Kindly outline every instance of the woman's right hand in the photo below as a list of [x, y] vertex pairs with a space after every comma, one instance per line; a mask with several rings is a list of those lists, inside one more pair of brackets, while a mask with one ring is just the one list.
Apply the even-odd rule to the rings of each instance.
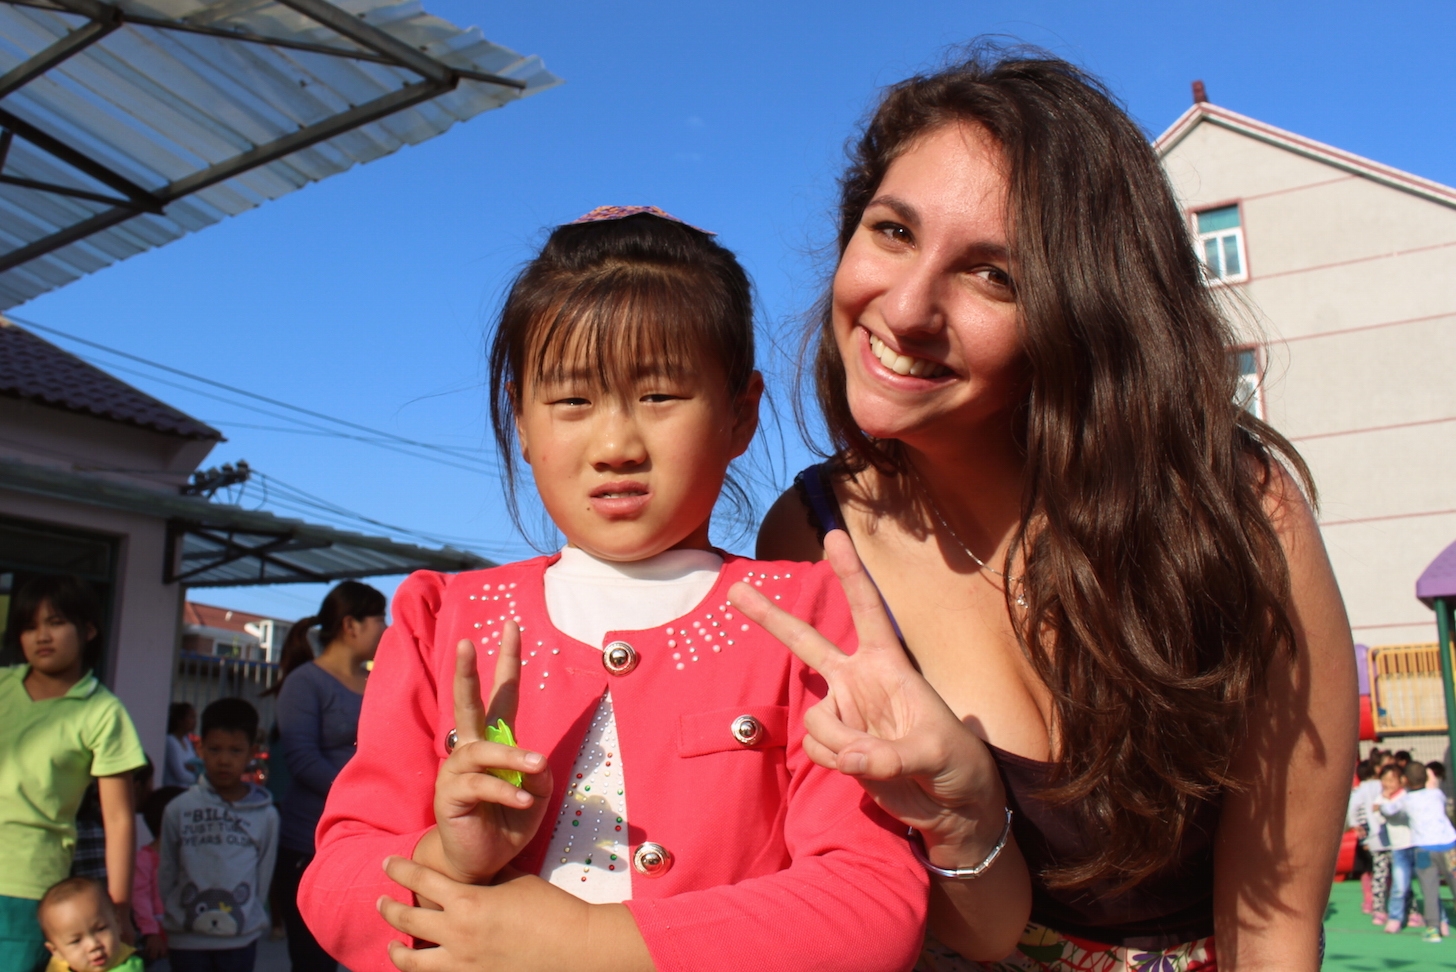
[[797, 656], [826, 679], [829, 694], [806, 713], [805, 753], [818, 764], [855, 777], [884, 810], [922, 833], [933, 863], [945, 867], [971, 866], [985, 858], [1005, 828], [1005, 793], [997, 768], [984, 742], [966, 727], [910, 662], [893, 628], [877, 590], [862, 565], [847, 534], [836, 529], [825, 537], [825, 552], [847, 595], [860, 643], [854, 655], [846, 654], [806, 623], [784, 611], [746, 583], [735, 584], [729, 595], [734, 606], [778, 638]]
[[[463, 883], [488, 883], [535, 835], [547, 810], [553, 779], [543, 754], [487, 741], [483, 730], [500, 718], [513, 725], [519, 696], [520, 638], [517, 624], [508, 621], [502, 634], [489, 707], [483, 704], [475, 645], [468, 639], [458, 642], [453, 690], [456, 742], [454, 750], [440, 767], [435, 787], [436, 838], [422, 840], [414, 858]], [[489, 773], [493, 769], [517, 770], [523, 777], [522, 789]]]

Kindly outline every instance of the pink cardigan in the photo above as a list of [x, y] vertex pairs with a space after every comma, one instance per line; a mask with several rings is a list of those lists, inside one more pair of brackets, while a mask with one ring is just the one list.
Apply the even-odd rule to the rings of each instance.
[[[765, 563], [729, 556], [712, 592], [690, 615], [654, 630], [612, 632], [607, 639], [628, 641], [641, 658], [635, 670], [617, 677], [605, 672], [601, 648], [576, 641], [552, 628], [544, 606], [544, 572], [554, 557], [452, 576], [420, 571], [400, 585], [364, 700], [357, 753], [336, 779], [317, 833], [317, 853], [300, 886], [299, 908], [322, 946], [354, 972], [391, 972], [384, 943], [395, 934], [377, 913], [373, 902], [383, 893], [408, 902], [408, 892], [384, 877], [379, 864], [389, 854], [408, 857], [433, 822], [432, 789], [453, 721], [451, 687], [455, 643], [463, 637], [478, 638], [483, 685], [489, 686], [502, 624], [511, 617], [523, 625], [522, 698], [515, 731], [519, 744], [547, 754], [555, 781], [551, 810], [536, 837], [513, 862], [522, 871], [539, 873], [571, 768], [601, 696], [611, 689], [630, 800], [628, 843], [657, 842], [674, 855], [670, 870], [652, 877], [633, 871], [630, 909], [659, 972], [761, 969], [890, 972], [913, 966], [922, 942], [928, 878], [912, 857], [899, 825], [872, 804], [854, 780], [812, 764], [802, 750], [804, 711], [824, 696], [825, 684], [762, 629], [736, 614], [725, 600], [730, 584], [746, 578], [838, 644], [852, 649], [857, 640], [840, 586], [826, 564]], [[754, 715], [766, 731], [757, 743], [745, 746], [730, 731], [736, 718]]]

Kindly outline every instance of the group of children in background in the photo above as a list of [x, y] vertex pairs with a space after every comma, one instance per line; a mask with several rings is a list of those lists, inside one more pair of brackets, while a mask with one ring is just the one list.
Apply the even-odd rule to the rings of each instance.
[[[96, 598], [82, 582], [66, 576], [46, 576], [21, 587], [13, 599], [7, 647], [23, 655], [25, 663], [0, 669], [0, 832], [0, 969], [57, 972], [141, 972], [145, 960], [169, 958], [173, 972], [252, 972], [258, 935], [268, 926], [263, 912], [278, 842], [278, 816], [266, 791], [245, 779], [258, 737], [258, 713], [244, 699], [218, 699], [201, 713], [201, 775], [191, 787], [168, 786], [152, 791], [150, 767], [126, 709], [97, 679], [94, 668], [101, 641], [102, 612]], [[89, 791], [95, 804], [97, 851], [77, 859], [77, 818]], [[147, 836], [139, 840], [134, 814], [139, 808]]]
[[[1405, 926], [1424, 926], [1423, 940], [1435, 943], [1450, 935], [1450, 926], [1439, 896], [1441, 878], [1456, 892], [1449, 856], [1456, 848], [1456, 831], [1447, 812], [1447, 798], [1441, 786], [1446, 770], [1440, 762], [1421, 764], [1404, 751], [1393, 753], [1373, 749], [1368, 759], [1357, 766], [1357, 782], [1350, 799], [1349, 824], [1356, 829], [1370, 862], [1361, 880], [1365, 887], [1365, 910], [1387, 933], [1398, 934]], [[1413, 879], [1418, 880], [1424, 900], [1424, 915], [1412, 913]]]
[[222, 699], [207, 708], [203, 714], [202, 777], [190, 788], [171, 786], [148, 792], [139, 810], [151, 839], [137, 850], [131, 904], [136, 939], [134, 948], [125, 944], [124, 926], [109, 895], [95, 879], [74, 875], [55, 884], [40, 901], [36, 915], [51, 956], [46, 972], [121, 970], [140, 972], [144, 962], [169, 957], [173, 971], [249, 972], [255, 963], [257, 938], [267, 925], [263, 910], [277, 847], [277, 814], [266, 791], [242, 778], [253, 754], [259, 717], [251, 705], [242, 699]]
[[141, 972], [144, 962], [169, 957], [173, 972], [250, 972], [256, 960], [256, 942], [268, 924], [264, 909], [278, 844], [278, 819], [267, 791], [243, 778], [255, 753], [258, 725], [257, 711], [244, 699], [226, 698], [213, 703], [202, 713], [201, 776], [191, 788], [171, 786], [149, 792], [139, 810], [152, 839], [137, 850], [130, 911], [136, 937], [135, 946], [128, 945], [125, 922], [101, 882], [77, 874], [55, 883], [37, 906], [37, 920], [51, 956], [45, 972]]

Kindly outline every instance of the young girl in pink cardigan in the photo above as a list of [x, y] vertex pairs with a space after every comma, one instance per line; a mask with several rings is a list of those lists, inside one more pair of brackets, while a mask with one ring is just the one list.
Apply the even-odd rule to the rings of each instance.
[[[551, 556], [454, 576], [421, 572], [401, 584], [365, 697], [357, 753], [337, 778], [319, 827], [316, 854], [300, 888], [299, 907], [322, 946], [354, 971], [508, 968], [512, 970], [903, 970], [914, 964], [923, 934], [928, 883], [898, 827], [866, 798], [855, 780], [814, 764], [804, 751], [803, 714], [826, 692], [823, 681], [729, 603], [728, 587], [743, 580], [841, 646], [854, 646], [855, 632], [840, 585], [827, 565], [758, 562], [718, 552], [709, 542], [709, 521], [733, 459], [745, 452], [756, 429], [762, 379], [754, 369], [750, 282], [732, 254], [705, 233], [651, 207], [603, 208], [558, 229], [510, 290], [491, 350], [494, 425], [507, 467], [519, 447], [547, 511], [569, 544]], [[520, 748], [497, 740], [502, 717]], [[480, 700], [483, 679], [493, 683], [489, 707]]]

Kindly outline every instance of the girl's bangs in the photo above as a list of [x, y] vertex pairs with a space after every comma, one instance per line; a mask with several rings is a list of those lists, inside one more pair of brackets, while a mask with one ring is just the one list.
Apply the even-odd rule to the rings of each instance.
[[[688, 375], [700, 371], [705, 363], [721, 356], [723, 342], [712, 322], [713, 312], [703, 306], [703, 296], [693, 299], [691, 283], [676, 273], [659, 269], [617, 267], [593, 276], [570, 289], [556, 305], [546, 311], [526, 349], [531, 381], [549, 383], [586, 379], [599, 389], [626, 389], [646, 374]], [[731, 364], [724, 360], [723, 367], [731, 373]]]

